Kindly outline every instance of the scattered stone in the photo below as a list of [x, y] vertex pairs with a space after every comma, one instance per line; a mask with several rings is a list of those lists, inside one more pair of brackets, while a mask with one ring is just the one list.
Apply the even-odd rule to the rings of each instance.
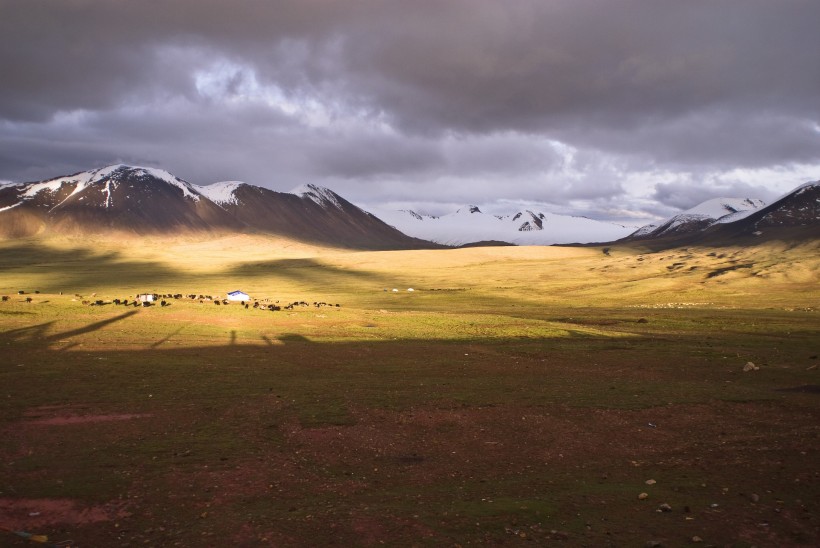
[[743, 372], [756, 371], [761, 369], [752, 362], [748, 362], [744, 365], [743, 370]]
[[703, 541], [703, 539], [701, 537], [697, 536], [693, 536], [691, 540], [694, 543], [702, 543]]
[[814, 370], [818, 368], [818, 364], [814, 364], [814, 365], [808, 367], [807, 370]]
[[649, 479], [645, 481], [646, 486], [647, 485], [653, 485], [657, 483], [656, 480], [652, 479]]
[[659, 541], [650, 540], [645, 543], [645, 548], [662, 548], [663, 544]]
[[750, 495], [750, 500], [755, 503], [759, 502], [760, 498], [758, 494], [754, 493]]
[[668, 504], [667, 503], [664, 503], [660, 504], [657, 510], [657, 512], [662, 512], [667, 513], [672, 511], [672, 507]]
[[643, 492], [638, 495], [638, 499], [640, 500], [644, 500], [648, 498], [649, 497], [648, 493], [644, 492]]

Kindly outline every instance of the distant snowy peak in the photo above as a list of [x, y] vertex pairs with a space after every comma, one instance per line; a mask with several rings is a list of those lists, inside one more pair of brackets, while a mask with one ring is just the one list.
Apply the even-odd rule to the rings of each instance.
[[759, 199], [743, 198], [716, 198], [705, 201], [662, 222], [645, 225], [628, 236], [633, 239], [646, 239], [694, 232], [703, 230], [715, 224], [723, 224], [740, 220], [766, 206], [765, 202]]
[[521, 225], [517, 229], [522, 232], [526, 231], [543, 230], [544, 226], [544, 221], [546, 218], [545, 214], [541, 213], [535, 213], [527, 209], [525, 212], [520, 212], [513, 216], [513, 221], [521, 221]]
[[484, 214], [477, 205], [468, 205], [452, 213], [435, 217], [406, 210], [377, 210], [375, 215], [408, 235], [446, 245], [456, 246], [485, 241], [500, 241], [520, 245], [544, 245], [611, 241], [625, 236], [634, 230], [615, 224], [578, 217], [526, 210], [507, 215]]
[[311, 200], [324, 208], [334, 207], [343, 210], [343, 206], [338, 195], [327, 188], [311, 184], [306, 184], [293, 189], [290, 193]]
[[410, 210], [400, 210], [400, 212], [405, 213], [416, 219], [420, 221], [424, 221], [425, 217], [435, 218], [436, 217], [428, 216], [424, 216], [419, 214], [414, 211]]
[[246, 183], [237, 181], [226, 181], [214, 183], [209, 185], [196, 187], [199, 193], [220, 206], [232, 204], [237, 206], [238, 202], [236, 194], [237, 189], [244, 186], [248, 186]]

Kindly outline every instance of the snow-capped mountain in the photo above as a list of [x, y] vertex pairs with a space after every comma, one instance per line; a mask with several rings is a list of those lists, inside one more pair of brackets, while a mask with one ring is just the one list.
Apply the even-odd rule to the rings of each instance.
[[152, 233], [260, 231], [306, 241], [346, 247], [386, 249], [432, 247], [430, 243], [410, 238], [327, 189], [313, 186], [298, 190], [299, 194], [278, 192], [235, 181], [199, 186], [180, 179], [163, 170], [122, 165], [114, 165], [40, 182], [0, 186], [0, 236], [13, 238], [45, 233], [67, 234], [104, 233], [148, 234]]
[[46, 231], [55, 233], [105, 232], [111, 230], [140, 234], [152, 232], [227, 229], [237, 229], [241, 226], [221, 208], [203, 196], [195, 186], [159, 169], [114, 165], [39, 182], [4, 186], [0, 192], [0, 234], [13, 237]]
[[645, 225], [628, 236], [632, 239], [645, 239], [701, 231], [717, 223], [726, 223], [739, 220], [766, 205], [762, 200], [746, 198], [715, 198], [704, 202], [698, 205], [659, 223]]
[[634, 228], [585, 218], [526, 210], [506, 215], [495, 215], [483, 213], [479, 207], [471, 205], [461, 208], [453, 213], [440, 216], [429, 216], [406, 210], [395, 211], [378, 209], [373, 212], [386, 222], [408, 235], [446, 245], [456, 246], [483, 241], [497, 241], [520, 245], [549, 245], [553, 244], [603, 242], [619, 239], [633, 232]]
[[665, 246], [702, 243], [717, 244], [732, 242], [739, 238], [758, 237], [794, 239], [820, 238], [820, 180], [804, 184], [783, 195], [767, 206], [761, 200], [741, 199], [721, 199], [708, 201], [668, 220], [656, 227], [644, 227], [621, 241], [653, 241]]

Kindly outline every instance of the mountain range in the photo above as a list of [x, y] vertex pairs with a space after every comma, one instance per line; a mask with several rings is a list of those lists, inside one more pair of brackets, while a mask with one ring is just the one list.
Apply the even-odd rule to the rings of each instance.
[[658, 223], [636, 229], [592, 219], [527, 210], [507, 215], [489, 215], [476, 206], [467, 206], [451, 214], [436, 217], [408, 211], [377, 210], [375, 215], [358, 207], [326, 188], [308, 184], [286, 193], [234, 181], [201, 186], [184, 181], [164, 170], [120, 164], [37, 182], [0, 185], [0, 239], [20, 238], [43, 234], [76, 235], [94, 234], [122, 235], [251, 232], [275, 235], [317, 244], [360, 249], [413, 249], [480, 244], [548, 245], [552, 244], [624, 242], [651, 242], [655, 245], [674, 245], [785, 233], [794, 238], [820, 237], [820, 181], [804, 184], [769, 204], [753, 198], [723, 198], [711, 200]]
[[362, 249], [407, 249], [436, 247], [429, 242], [409, 237], [327, 189], [308, 185], [288, 194], [238, 182], [226, 182], [205, 186], [194, 185], [160, 169], [119, 165], [111, 166], [39, 182], [0, 186], [0, 237], [13, 238], [44, 234], [112, 234], [139, 235], [171, 233], [252, 231], [272, 234], [314, 243]]
[[598, 242], [606, 242], [622, 238], [633, 232], [635, 228], [581, 217], [527, 210], [505, 215], [495, 215], [482, 212], [478, 206], [469, 205], [450, 214], [439, 216], [425, 215], [407, 210], [394, 211], [378, 209], [373, 211], [377, 216], [406, 234], [448, 246], [460, 246], [480, 242], [502, 242], [518, 245], [543, 245]]

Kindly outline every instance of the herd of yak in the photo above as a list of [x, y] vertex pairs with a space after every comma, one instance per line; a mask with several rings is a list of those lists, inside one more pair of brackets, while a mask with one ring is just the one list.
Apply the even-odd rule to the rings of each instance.
[[[115, 299], [108, 301], [99, 299], [81, 301], [83, 305], [92, 306], [101, 306], [109, 304], [120, 306], [147, 307], [154, 306], [158, 299], [160, 307], [170, 306], [170, 300], [187, 299], [193, 301], [197, 301], [201, 304], [211, 302], [216, 305], [229, 305], [231, 301], [207, 295], [190, 294], [186, 295], [178, 294], [144, 294], [135, 296], [131, 299]], [[247, 309], [251, 308], [271, 311], [292, 310], [297, 307], [307, 307], [312, 306], [306, 301], [295, 301], [286, 305], [280, 305], [278, 300], [271, 304], [268, 299], [254, 300], [252, 304], [248, 301], [237, 301], [240, 305]], [[333, 304], [315, 301], [311, 305], [317, 308], [326, 307], [340, 308], [340, 304]], [[10, 297], [5, 295], [1, 297], [3, 302], [9, 301]], [[25, 297], [25, 302], [32, 303], [32, 297]], [[24, 295], [25, 291], [20, 290], [17, 294]], [[74, 297], [83, 298], [78, 293]], [[92, 294], [93, 298], [97, 294]]]

